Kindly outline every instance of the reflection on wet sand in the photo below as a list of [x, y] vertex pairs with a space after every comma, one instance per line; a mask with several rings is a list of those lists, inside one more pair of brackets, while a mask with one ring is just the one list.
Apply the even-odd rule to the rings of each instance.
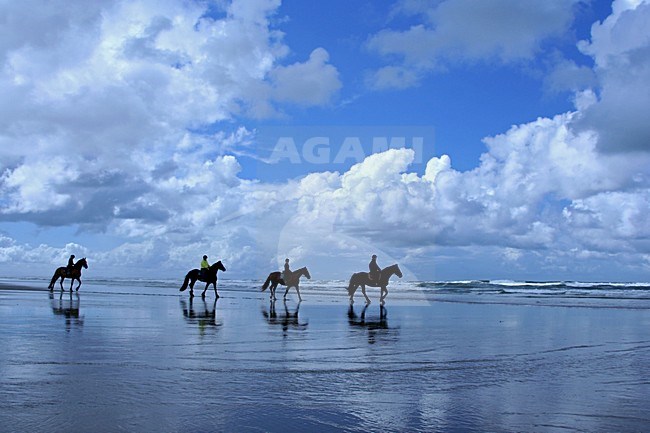
[[375, 316], [366, 317], [366, 314], [370, 304], [366, 304], [361, 310], [359, 315], [355, 312], [353, 304], [350, 304], [348, 311], [348, 321], [350, 326], [355, 329], [367, 331], [368, 335], [368, 343], [373, 344], [377, 341], [378, 337], [396, 337], [396, 328], [390, 328], [388, 324], [387, 315], [387, 308], [381, 304], [379, 317]]
[[54, 292], [50, 292], [49, 297], [53, 313], [58, 316], [59, 315], [65, 317], [66, 329], [68, 331], [73, 327], [82, 327], [84, 322], [84, 317], [80, 315], [80, 296], [76, 291], [73, 295], [72, 291], [67, 294], [61, 291], [59, 296], [55, 296]]
[[[214, 299], [213, 303], [208, 303], [205, 298], [198, 300], [190, 296], [189, 302], [184, 299], [180, 299], [180, 302], [184, 317], [188, 323], [197, 324], [202, 332], [209, 327], [218, 327], [223, 325], [223, 322], [217, 320], [217, 310], [216, 306], [219, 299]], [[195, 302], [198, 304], [195, 307]]]
[[278, 314], [276, 310], [275, 301], [271, 301], [269, 309], [263, 308], [262, 313], [268, 324], [274, 326], [279, 325], [282, 329], [285, 337], [290, 329], [302, 331], [307, 329], [308, 325], [308, 321], [301, 322], [299, 315], [300, 302], [297, 303], [295, 309], [290, 311], [285, 300], [283, 303], [284, 309]]

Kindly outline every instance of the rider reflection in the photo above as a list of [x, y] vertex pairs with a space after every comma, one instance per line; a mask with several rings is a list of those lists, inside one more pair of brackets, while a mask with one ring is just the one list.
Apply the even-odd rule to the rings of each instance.
[[69, 294], [64, 294], [64, 292], [60, 292], [60, 296], [56, 297], [55, 298], [54, 293], [50, 292], [49, 297], [54, 315], [65, 317], [66, 330], [69, 332], [72, 327], [82, 327], [84, 322], [84, 317], [80, 315], [80, 297], [78, 293], [69, 292]]
[[300, 302], [297, 303], [295, 308], [292, 312], [289, 309], [286, 301], [283, 302], [284, 310], [278, 314], [275, 306], [276, 302], [271, 300], [269, 309], [263, 308], [262, 313], [268, 324], [272, 326], [279, 326], [282, 328], [284, 337], [288, 335], [289, 330], [305, 331], [308, 326], [308, 321], [301, 321], [299, 315]]
[[207, 328], [214, 327], [218, 327], [222, 325], [221, 321], [217, 320], [217, 311], [216, 307], [218, 299], [216, 299], [210, 304], [206, 302], [205, 298], [201, 298], [201, 301], [196, 301], [198, 305], [195, 306], [193, 297], [189, 298], [189, 305], [186, 299], [180, 299], [181, 307], [184, 317], [188, 323], [197, 324], [202, 334], [204, 333]]
[[384, 336], [394, 335], [396, 331], [396, 328], [390, 328], [388, 324], [387, 315], [387, 309], [382, 304], [380, 307], [380, 312], [379, 317], [375, 316], [366, 317], [369, 304], [366, 304], [362, 309], [359, 315], [355, 312], [353, 304], [349, 306], [347, 315], [349, 324], [352, 328], [367, 331], [369, 344], [373, 344], [376, 343], [379, 337]]

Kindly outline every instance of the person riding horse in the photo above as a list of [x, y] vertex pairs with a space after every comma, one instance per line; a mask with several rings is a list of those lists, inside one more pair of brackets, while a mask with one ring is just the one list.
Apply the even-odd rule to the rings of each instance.
[[200, 276], [204, 278], [207, 276], [207, 273], [210, 267], [208, 260], [207, 262], [208, 256], [204, 255], [200, 265]]
[[281, 279], [284, 281], [282, 282], [286, 282], [288, 277], [290, 276], [292, 271], [290, 269], [289, 264], [289, 260], [287, 257], [285, 260], [284, 267], [284, 271], [282, 272]]
[[369, 265], [369, 272], [368, 277], [373, 283], [378, 282], [379, 279], [381, 275], [381, 269], [376, 262], [377, 256], [373, 254], [370, 262]]
[[66, 275], [70, 275], [74, 268], [74, 263], [75, 255], [70, 255], [66, 268]]

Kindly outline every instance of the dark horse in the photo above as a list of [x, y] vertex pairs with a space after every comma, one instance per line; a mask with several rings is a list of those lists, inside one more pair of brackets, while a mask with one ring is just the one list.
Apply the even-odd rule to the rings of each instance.
[[190, 297], [194, 297], [193, 290], [193, 286], [197, 280], [207, 283], [201, 296], [205, 297], [206, 292], [210, 284], [212, 284], [214, 288], [216, 298], [219, 298], [216, 285], [217, 281], [217, 270], [226, 271], [226, 269], [220, 260], [212, 265], [205, 271], [205, 275], [202, 275], [199, 269], [193, 269], [187, 273], [183, 284], [180, 290], [181, 292], [187, 289], [189, 282], [190, 293]]
[[397, 264], [390, 265], [392, 266], [387, 267], [382, 270], [378, 281], [370, 280], [368, 272], [361, 272], [353, 274], [349, 282], [348, 291], [351, 305], [354, 302], [353, 297], [358, 287], [361, 286], [362, 293], [366, 299], [367, 305], [371, 302], [366, 293], [366, 286], [375, 287], [381, 287], [380, 302], [383, 305], [388, 292], [387, 287], [390, 277], [394, 274], [401, 278], [402, 278], [402, 273]]
[[275, 293], [278, 284], [285, 285], [286, 289], [284, 296], [285, 299], [291, 287], [295, 287], [300, 301], [302, 301], [299, 289], [299, 283], [300, 277], [304, 275], [308, 279], [312, 279], [306, 266], [295, 271], [292, 271], [289, 276], [286, 276], [286, 281], [281, 278], [281, 272], [271, 272], [262, 287], [262, 291], [266, 290], [270, 286], [270, 300], [276, 300]]
[[63, 284], [63, 280], [66, 278], [71, 278], [71, 283], [70, 290], [72, 293], [72, 289], [75, 279], [79, 283], [75, 290], [78, 291], [81, 284], [81, 267], [88, 269], [88, 266], [86, 258], [82, 258], [76, 262], [71, 270], [66, 267], [60, 267], [56, 270], [48, 287], [52, 292], [54, 289], [54, 285], [58, 278], [61, 278], [60, 282], [61, 290], [64, 291]]

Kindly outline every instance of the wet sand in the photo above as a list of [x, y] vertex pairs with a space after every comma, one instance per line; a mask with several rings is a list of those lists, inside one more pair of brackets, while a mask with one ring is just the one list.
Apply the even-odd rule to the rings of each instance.
[[0, 285], [0, 430], [13, 432], [228, 431], [644, 431], [650, 424], [647, 408], [650, 395], [650, 311], [643, 309], [484, 304], [456, 302], [388, 302], [384, 310], [375, 302], [366, 309], [358, 302], [351, 311], [345, 298], [319, 297], [303, 291], [304, 302], [269, 303], [266, 292], [220, 290], [222, 297], [216, 303], [213, 292], [193, 300], [173, 289], [146, 289], [84, 285], [79, 293], [50, 292], [37, 285]]

